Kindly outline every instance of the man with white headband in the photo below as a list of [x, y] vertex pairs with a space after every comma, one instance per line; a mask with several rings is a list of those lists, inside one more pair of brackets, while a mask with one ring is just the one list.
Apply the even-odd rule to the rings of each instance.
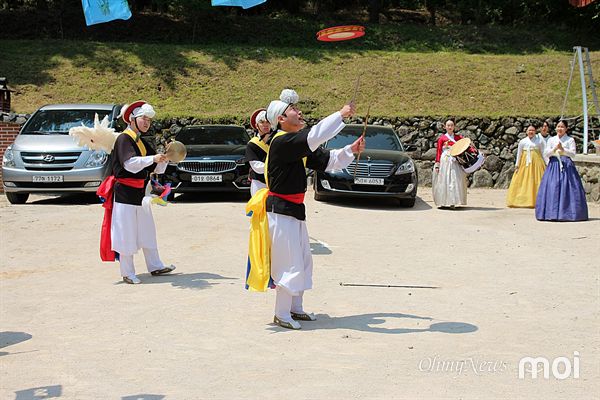
[[280, 100], [271, 101], [267, 109], [267, 117], [273, 130], [278, 131], [271, 140], [266, 165], [267, 181], [269, 192], [266, 201], [266, 207], [271, 245], [271, 277], [276, 287], [276, 298], [274, 322], [283, 327], [291, 329], [301, 329], [299, 321], [315, 321], [314, 314], [306, 312], [303, 307], [303, 292], [312, 288], [312, 273], [313, 265], [305, 219], [304, 197], [307, 187], [306, 168], [322, 171], [346, 168], [354, 158], [354, 154], [364, 150], [364, 139], [360, 138], [350, 145], [338, 150], [326, 150], [319, 146], [341, 131], [344, 126], [343, 118], [351, 117], [356, 111], [353, 103], [344, 105], [341, 110], [327, 117], [310, 129], [306, 129], [302, 113], [296, 104], [298, 96], [292, 89], [283, 90]]
[[111, 157], [112, 175], [105, 180], [97, 193], [105, 198], [105, 219], [102, 227], [101, 248], [101, 257], [103, 261], [113, 261], [118, 258], [123, 281], [129, 284], [137, 284], [141, 283], [135, 272], [134, 263], [134, 255], [142, 247], [148, 271], [153, 275], [165, 274], [174, 270], [175, 266], [165, 266], [158, 254], [155, 226], [149, 203], [144, 200], [146, 186], [151, 172], [161, 173], [165, 171], [168, 162], [167, 155], [157, 154], [140, 135], [148, 132], [155, 112], [151, 105], [143, 101], [138, 101], [122, 107], [122, 117], [128, 128], [117, 137]]
[[264, 172], [264, 162], [266, 158], [269, 146], [270, 132], [270, 124], [266, 117], [266, 109], [263, 108], [255, 110], [250, 119], [250, 125], [257, 134], [247, 143], [245, 157], [249, 164], [250, 168], [249, 176], [251, 181], [250, 191], [252, 196], [259, 190], [266, 187]]

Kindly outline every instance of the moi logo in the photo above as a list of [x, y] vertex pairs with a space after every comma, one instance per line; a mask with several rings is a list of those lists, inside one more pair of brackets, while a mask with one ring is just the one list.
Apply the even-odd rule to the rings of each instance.
[[[573, 374], [573, 379], [578, 379], [580, 374], [580, 365], [579, 352], [574, 351], [573, 356], [573, 363], [568, 357], [558, 357], [553, 360], [552, 363], [545, 357], [524, 357], [519, 361], [518, 370], [519, 379], [524, 379], [526, 372], [530, 373], [532, 379], [536, 379], [540, 371], [542, 372], [545, 379], [550, 379], [550, 370], [554, 378], [561, 380], [569, 378]], [[525, 368], [529, 365], [529, 369]]]

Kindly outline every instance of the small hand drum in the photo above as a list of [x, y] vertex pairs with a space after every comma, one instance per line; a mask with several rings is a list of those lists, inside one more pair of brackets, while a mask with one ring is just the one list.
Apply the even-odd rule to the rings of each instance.
[[457, 161], [466, 173], [472, 173], [481, 167], [485, 158], [474, 146], [469, 138], [462, 138], [453, 145], [450, 150], [450, 155], [456, 158]]
[[187, 152], [184, 144], [178, 141], [174, 141], [167, 144], [165, 154], [171, 162], [178, 163], [182, 161], [186, 158]]

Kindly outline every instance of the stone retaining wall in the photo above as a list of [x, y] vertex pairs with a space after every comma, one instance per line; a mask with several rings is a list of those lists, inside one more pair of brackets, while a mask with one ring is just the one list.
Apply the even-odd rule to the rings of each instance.
[[[554, 128], [560, 117], [553, 117], [532, 118], [520, 117], [486, 118], [463, 117], [455, 119], [457, 133], [473, 140], [476, 147], [486, 155], [486, 160], [481, 169], [468, 176], [470, 187], [486, 187], [507, 189], [513, 174], [519, 140], [526, 136], [525, 132], [530, 123], [540, 128], [545, 119]], [[369, 124], [391, 126], [398, 132], [403, 143], [417, 144], [418, 150], [411, 154], [417, 165], [420, 186], [430, 187], [438, 137], [444, 132], [444, 125], [447, 117], [413, 117], [392, 119], [380, 118], [369, 118]], [[160, 146], [177, 133], [184, 126], [202, 124], [201, 120], [190, 118], [178, 118], [158, 121], [156, 127], [160, 133], [156, 137], [156, 144]], [[588, 165], [580, 167], [576, 160], [589, 201], [600, 201], [598, 191], [600, 168]], [[583, 122], [581, 118], [569, 119], [569, 134], [575, 138], [578, 153], [582, 153], [583, 131]], [[591, 132], [600, 132], [600, 124], [596, 119], [591, 127]], [[363, 123], [363, 119], [357, 118], [351, 123]], [[590, 145], [587, 152], [594, 154], [594, 148]], [[598, 137], [590, 134], [589, 142]], [[319, 122], [308, 119], [309, 124]], [[243, 124], [249, 129], [248, 120]], [[600, 156], [589, 155], [596, 158], [600, 161]]]
[[[487, 187], [507, 189], [514, 170], [518, 141], [526, 136], [525, 131], [530, 123], [540, 127], [545, 119], [554, 127], [560, 118], [555, 116], [534, 118], [520, 117], [486, 118], [464, 117], [456, 118], [456, 132], [472, 139], [476, 147], [486, 155], [486, 160], [481, 169], [468, 176], [470, 187]], [[435, 156], [437, 139], [444, 130], [444, 124], [447, 117], [412, 117], [408, 118], [369, 118], [369, 124], [392, 126], [399, 134], [402, 142], [417, 145], [418, 150], [412, 153], [419, 173], [420, 186], [431, 186], [431, 179]], [[582, 178], [588, 200], [600, 202], [600, 156], [596, 156], [594, 148], [590, 145], [588, 149], [590, 155], [576, 158], [575, 162]], [[229, 121], [214, 121], [188, 117], [189, 118], [158, 119], [153, 124], [155, 145], [159, 151], [164, 148], [164, 144], [185, 126], [212, 123], [225, 124]], [[8, 143], [8, 136], [15, 134], [15, 127], [25, 122], [29, 115], [0, 113], [0, 122], [6, 123], [7, 140], [0, 141], [0, 151], [2, 155]], [[578, 153], [582, 153], [582, 142], [583, 122], [580, 117], [569, 120], [569, 134], [575, 138]], [[595, 119], [591, 127], [589, 142], [597, 138], [600, 131], [600, 123]], [[356, 118], [351, 123], [364, 123], [360, 118]], [[250, 129], [248, 120], [242, 122], [246, 128]], [[317, 120], [308, 119], [308, 124], [315, 124]]]

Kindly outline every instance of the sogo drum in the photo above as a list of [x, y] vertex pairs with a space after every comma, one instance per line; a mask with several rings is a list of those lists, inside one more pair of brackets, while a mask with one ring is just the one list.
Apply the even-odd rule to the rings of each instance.
[[453, 145], [450, 150], [450, 155], [456, 158], [457, 161], [466, 173], [472, 173], [481, 167], [485, 159], [485, 158], [474, 146], [469, 138], [462, 138]]

